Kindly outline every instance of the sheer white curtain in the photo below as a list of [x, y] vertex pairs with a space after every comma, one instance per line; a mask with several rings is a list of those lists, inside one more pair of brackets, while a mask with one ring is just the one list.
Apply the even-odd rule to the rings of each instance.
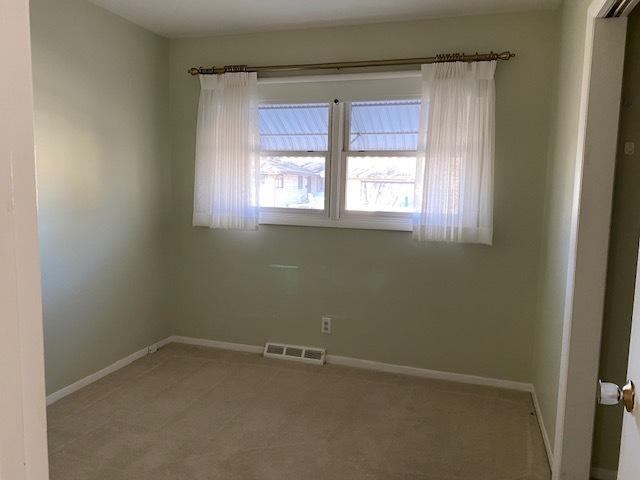
[[225, 229], [256, 230], [258, 223], [259, 140], [258, 117], [257, 80], [256, 73], [242, 73], [200, 76], [201, 88], [197, 125], [193, 225]]
[[493, 235], [493, 180], [495, 113], [495, 95], [494, 74], [496, 61], [467, 63], [459, 62], [422, 65], [423, 92], [416, 179], [416, 202], [417, 212], [414, 216], [413, 236], [416, 240], [491, 244]]

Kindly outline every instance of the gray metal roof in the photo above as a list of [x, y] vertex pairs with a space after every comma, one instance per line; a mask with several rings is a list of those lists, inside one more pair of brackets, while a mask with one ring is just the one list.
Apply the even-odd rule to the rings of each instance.
[[[350, 134], [349, 142], [351, 151], [385, 150], [415, 150], [417, 146], [420, 106], [420, 100], [394, 100], [392, 101], [356, 102], [352, 103]], [[276, 105], [262, 105], [259, 110], [260, 122], [261, 148], [267, 151], [324, 151], [328, 150], [329, 104], [298, 104], [292, 105], [278, 104]]]
[[299, 104], [297, 105], [261, 105], [259, 111], [260, 138], [262, 150], [277, 151], [328, 151], [329, 104]]
[[391, 150], [416, 150], [419, 124], [420, 100], [399, 100], [397, 101], [363, 102], [354, 102], [351, 109], [350, 146], [350, 151]]

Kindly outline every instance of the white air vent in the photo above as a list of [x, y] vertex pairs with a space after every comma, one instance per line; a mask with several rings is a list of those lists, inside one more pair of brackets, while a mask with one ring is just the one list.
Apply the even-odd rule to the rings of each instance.
[[281, 345], [271, 344], [267, 344], [265, 351], [265, 355], [268, 354], [279, 355], [283, 355], [285, 350], [285, 347]]
[[321, 365], [325, 363], [325, 350], [316, 348], [282, 344], [278, 344], [269, 342], [265, 344], [264, 355], [266, 357], [290, 360]]

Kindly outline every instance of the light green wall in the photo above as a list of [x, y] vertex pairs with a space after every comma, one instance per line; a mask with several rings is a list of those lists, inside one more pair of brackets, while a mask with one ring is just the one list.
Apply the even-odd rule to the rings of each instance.
[[[624, 141], [633, 141], [640, 149], [640, 65], [637, 61], [640, 56], [640, 9], [636, 9], [629, 17], [623, 88], [618, 154], [616, 168], [609, 255], [600, 369], [600, 378], [620, 384], [626, 383], [626, 376], [638, 248], [640, 232], [640, 150], [630, 157], [623, 154]], [[593, 455], [593, 465], [604, 469], [616, 469], [618, 464], [619, 444], [624, 410], [616, 408], [598, 407], [596, 415]]]
[[[550, 108], [555, 75], [557, 36], [556, 12], [531, 12], [398, 23], [175, 40], [171, 42], [171, 102], [172, 106], [174, 215], [177, 246], [174, 264], [177, 300], [175, 313], [177, 334], [251, 344], [273, 340], [326, 347], [335, 354], [455, 372], [523, 381], [531, 381], [532, 337], [534, 333]], [[497, 51], [509, 49], [519, 56], [497, 67], [497, 102], [495, 204], [495, 246], [431, 244], [417, 245], [408, 233], [399, 232], [264, 226], [257, 232], [223, 232], [191, 227], [196, 109], [199, 90], [198, 81], [186, 73], [194, 65], [302, 63], [370, 58], [414, 57], [454, 51]], [[329, 314], [335, 317], [332, 336], [320, 335], [320, 315]], [[278, 269], [274, 265], [294, 265], [296, 269]]]
[[166, 242], [170, 209], [168, 105], [168, 42], [82, 0], [33, 0], [31, 5], [39, 211], [43, 280], [47, 391], [52, 392], [98, 370], [171, 333], [167, 299], [168, 273], [163, 260], [171, 253]]

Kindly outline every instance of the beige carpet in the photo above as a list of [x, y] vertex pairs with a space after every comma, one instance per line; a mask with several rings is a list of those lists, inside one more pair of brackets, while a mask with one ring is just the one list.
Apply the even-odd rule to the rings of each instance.
[[546, 479], [550, 476], [542, 442], [529, 395], [524, 393], [401, 376], [326, 365], [321, 367], [264, 359], [258, 355], [172, 344], [51, 405], [48, 411], [51, 480], [63, 480], [302, 479], [309, 480], [324, 479], [533, 480]]

